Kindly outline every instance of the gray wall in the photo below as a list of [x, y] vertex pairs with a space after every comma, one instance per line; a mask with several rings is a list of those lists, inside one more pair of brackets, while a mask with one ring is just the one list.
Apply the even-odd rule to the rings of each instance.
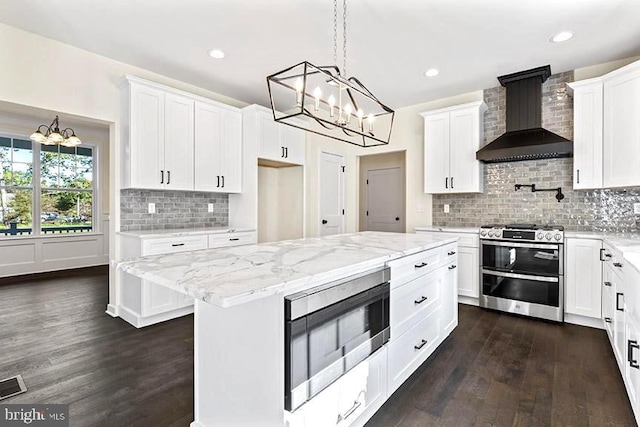
[[[224, 226], [228, 226], [228, 195], [219, 193], [176, 191], [148, 190], [127, 189], [120, 192], [121, 225], [121, 231], [130, 231], [179, 228], [196, 228]], [[148, 214], [148, 203], [155, 203], [156, 214]], [[214, 203], [214, 213], [208, 213], [208, 203]]]
[[[491, 223], [532, 222], [538, 224], [558, 224], [575, 231], [600, 231], [633, 232], [640, 231], [640, 217], [633, 215], [633, 203], [640, 203], [640, 189], [610, 190], [572, 190], [573, 159], [549, 159], [493, 164], [485, 165], [484, 182], [485, 191], [481, 194], [433, 195], [433, 225], [478, 226]], [[573, 71], [552, 75], [543, 85], [543, 104], [542, 119], [544, 127], [569, 139], [573, 139], [573, 99], [566, 95], [566, 82], [573, 81]], [[505, 90], [502, 86], [483, 91], [488, 108], [484, 118], [485, 134], [485, 144], [492, 141], [505, 132]], [[561, 187], [566, 198], [558, 203], [552, 193], [531, 193], [530, 189], [513, 190], [516, 183], [523, 184], [536, 184], [537, 188]], [[444, 204], [450, 204], [450, 213], [444, 213]]]

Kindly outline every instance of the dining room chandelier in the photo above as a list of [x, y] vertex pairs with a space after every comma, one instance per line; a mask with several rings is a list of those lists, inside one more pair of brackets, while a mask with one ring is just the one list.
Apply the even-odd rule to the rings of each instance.
[[[74, 130], [71, 128], [66, 128], [62, 130], [59, 129], [59, 117], [56, 115], [52, 123], [48, 126], [44, 124], [40, 125], [34, 133], [30, 136], [30, 140], [45, 145], [60, 145], [68, 147], [75, 147], [81, 144], [82, 142], [76, 135]], [[44, 128], [44, 133], [40, 130]]]
[[[343, 66], [341, 71], [337, 65], [338, 55], [338, 2], [334, 0], [333, 56], [334, 66], [316, 66], [306, 60], [267, 77], [267, 82], [271, 106], [275, 121], [338, 140], [363, 147], [369, 147], [389, 144], [395, 112], [379, 100], [355, 77], [347, 77], [347, 0], [343, 0], [342, 9]], [[307, 117], [314, 120], [309, 127], [300, 122], [299, 117]]]

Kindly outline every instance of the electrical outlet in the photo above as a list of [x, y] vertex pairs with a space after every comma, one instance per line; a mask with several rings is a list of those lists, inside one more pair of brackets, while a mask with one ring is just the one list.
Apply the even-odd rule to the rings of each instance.
[[640, 203], [634, 203], [633, 206], [634, 210], [634, 214], [636, 215], [640, 215]]
[[208, 203], [208, 213], [213, 213], [214, 209], [214, 207], [213, 203]]
[[148, 203], [148, 212], [149, 214], [153, 214], [156, 213], [155, 204], [156, 203]]
[[423, 204], [417, 204], [417, 213], [424, 213], [425, 211], [425, 205]]
[[444, 213], [449, 213], [450, 211], [450, 205], [448, 204], [444, 204]]

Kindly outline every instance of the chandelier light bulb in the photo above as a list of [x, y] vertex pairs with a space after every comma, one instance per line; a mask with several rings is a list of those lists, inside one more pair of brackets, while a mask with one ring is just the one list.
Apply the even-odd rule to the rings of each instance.
[[346, 117], [346, 123], [348, 124], [350, 120], [350, 117], [352, 113], [352, 109], [353, 111], [351, 104], [347, 104], [346, 106], [345, 104], [344, 110]]
[[59, 144], [63, 142], [64, 141], [64, 137], [56, 130], [54, 130], [49, 136], [48, 138], [49, 142], [53, 143], [54, 144]]
[[370, 133], [373, 133], [373, 126], [375, 118], [376, 117], [372, 114], [369, 114], [367, 119], [368, 123], [368, 129]]
[[46, 136], [43, 134], [38, 130], [37, 131], [33, 133], [30, 137], [30, 140], [37, 143], [41, 143], [42, 144], [46, 142], [47, 140]]
[[298, 77], [295, 82], [296, 98], [296, 104], [299, 106], [303, 105], [302, 104], [302, 96], [304, 85], [302, 78]]
[[75, 135], [73, 135], [66, 139], [65, 139], [62, 145], [69, 147], [75, 147], [81, 144], [81, 140]]
[[317, 113], [319, 109], [320, 97], [321, 99], [322, 93], [320, 87], [316, 87], [314, 91], [315, 105], [315, 112]]
[[360, 129], [363, 129], [363, 119], [364, 113], [362, 109], [358, 109], [357, 112], [358, 121], [358, 125]]
[[334, 109], [336, 101], [334, 95], [330, 95], [328, 99], [328, 103], [330, 108], [330, 117], [333, 117], [334, 115]]

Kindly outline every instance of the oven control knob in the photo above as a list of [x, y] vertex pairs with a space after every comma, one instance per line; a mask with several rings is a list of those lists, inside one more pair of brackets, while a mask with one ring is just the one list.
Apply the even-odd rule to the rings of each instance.
[[544, 233], [540, 232], [537, 235], [537, 239], [540, 240], [542, 240], [544, 237]]
[[488, 234], [489, 237], [493, 237], [494, 235], [493, 231], [489, 231]]
[[556, 241], [560, 241], [562, 237], [560, 234], [555, 234], [555, 236], [554, 237]]
[[551, 240], [552, 238], [552, 237], [551, 233], [546, 233], [545, 237], [547, 240]]
[[481, 236], [483, 237], [487, 236], [487, 232], [486, 230], [482, 230], [480, 233]]

